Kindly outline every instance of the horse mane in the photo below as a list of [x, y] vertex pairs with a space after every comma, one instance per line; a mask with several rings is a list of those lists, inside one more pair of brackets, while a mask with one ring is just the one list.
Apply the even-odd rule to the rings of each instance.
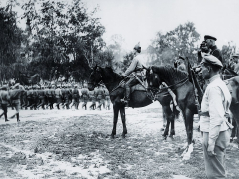
[[121, 75], [115, 72], [114, 71], [111, 67], [105, 67], [105, 70], [108, 72], [113, 73], [114, 77], [114, 78], [119, 79], [123, 78], [122, 77]]
[[163, 77], [165, 80], [170, 81], [175, 80], [173, 81], [178, 82], [186, 78], [189, 75], [186, 72], [179, 70], [169, 65], [165, 65], [167, 66], [152, 66], [153, 73], [154, 72], [160, 74], [160, 77]]

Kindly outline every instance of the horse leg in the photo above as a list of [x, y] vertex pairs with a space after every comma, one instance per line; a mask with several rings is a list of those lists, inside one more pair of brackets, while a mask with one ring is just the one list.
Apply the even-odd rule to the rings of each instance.
[[111, 136], [113, 139], [116, 134], [116, 129], [118, 118], [119, 111], [119, 107], [116, 105], [114, 105], [113, 110], [114, 114], [113, 121], [114, 119], [113, 124], [113, 128]]
[[171, 121], [171, 128], [169, 137], [173, 138], [173, 137], [175, 134], [175, 129], [174, 127], [175, 125], [174, 126], [175, 122], [174, 117]]
[[183, 153], [183, 160], [189, 160], [191, 156], [191, 154], [193, 151], [193, 119], [194, 115], [191, 111], [190, 109], [186, 108], [185, 113], [183, 111], [183, 114], [185, 125], [187, 136], [187, 147]]
[[173, 116], [174, 116], [170, 107], [171, 106], [162, 106], [163, 108], [163, 112], [164, 110], [166, 121], [167, 119], [166, 127], [162, 136], [163, 136], [163, 137], [166, 141], [166, 139], [168, 135], [170, 122], [173, 120], [171, 120]]
[[121, 118], [123, 127], [122, 138], [125, 138], [126, 133], [127, 135], [126, 121], [125, 113], [125, 109], [126, 108], [122, 107], [120, 109]]

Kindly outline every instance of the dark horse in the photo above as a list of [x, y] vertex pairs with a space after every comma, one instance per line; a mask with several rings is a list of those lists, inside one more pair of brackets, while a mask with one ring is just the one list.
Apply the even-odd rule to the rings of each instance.
[[[118, 115], [120, 111], [123, 127], [122, 138], [123, 136], [124, 138], [127, 133], [125, 114], [125, 106], [121, 101], [122, 98], [124, 98], [124, 93], [125, 89], [119, 85], [120, 83], [123, 79], [123, 77], [113, 72], [112, 68], [108, 67], [104, 68], [97, 66], [96, 66], [90, 76], [88, 86], [89, 90], [91, 91], [101, 82], [103, 82], [108, 90], [110, 94], [110, 98], [113, 105], [113, 109], [114, 115], [113, 120], [113, 128], [111, 136], [113, 139], [116, 134], [116, 128], [118, 119]], [[129, 107], [137, 108], [146, 106], [152, 103], [152, 101], [149, 97], [150, 93], [145, 90], [144, 91], [140, 90], [135, 90], [132, 94], [131, 92], [130, 98]]]
[[36, 74], [32, 76], [29, 76], [25, 75], [27, 74], [19, 73], [19, 77], [16, 82], [18, 82], [22, 85], [34, 85], [39, 83], [40, 81], [40, 75], [38, 74]]
[[[187, 147], [183, 154], [183, 159], [187, 160], [190, 159], [190, 155], [193, 150], [193, 120], [194, 114], [197, 114], [197, 107], [195, 104], [195, 98], [193, 84], [189, 81], [188, 74], [182, 71], [176, 69], [170, 66], [153, 66], [148, 69], [146, 74], [148, 83], [149, 89], [153, 88], [154, 89], [159, 89], [159, 87], [162, 83], [166, 83], [168, 89], [169, 89], [176, 95], [175, 98], [177, 104], [176, 104], [179, 108], [181, 112], [184, 119], [185, 126], [187, 135]], [[165, 111], [166, 115], [167, 116], [169, 116], [173, 114], [169, 111]]]

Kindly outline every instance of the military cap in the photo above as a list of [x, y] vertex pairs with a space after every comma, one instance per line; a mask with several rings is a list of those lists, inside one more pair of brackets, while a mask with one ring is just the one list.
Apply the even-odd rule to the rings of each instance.
[[204, 63], [216, 66], [220, 67], [224, 67], [223, 66], [220, 60], [212, 55], [205, 55], [203, 58], [201, 63]]
[[141, 50], [140, 42], [134, 46], [134, 50], [138, 51], [142, 51]]
[[209, 35], [205, 35], [204, 38], [205, 42], [208, 38], [209, 39], [216, 41], [217, 39], [214, 37]]
[[233, 57], [237, 57], [238, 58], [239, 57], [239, 53], [236, 53], [231, 56]]

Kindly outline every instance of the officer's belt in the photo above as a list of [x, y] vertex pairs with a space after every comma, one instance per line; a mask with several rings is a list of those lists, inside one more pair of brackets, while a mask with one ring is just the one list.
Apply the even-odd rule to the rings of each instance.
[[[229, 122], [228, 121], [228, 120], [230, 117], [227, 113], [224, 115], [225, 119], [224, 120], [230, 129], [233, 129], [234, 128], [232, 124]], [[201, 116], [210, 117], [209, 112], [207, 111], [205, 112], [200, 112], [199, 116], [200, 115]]]

